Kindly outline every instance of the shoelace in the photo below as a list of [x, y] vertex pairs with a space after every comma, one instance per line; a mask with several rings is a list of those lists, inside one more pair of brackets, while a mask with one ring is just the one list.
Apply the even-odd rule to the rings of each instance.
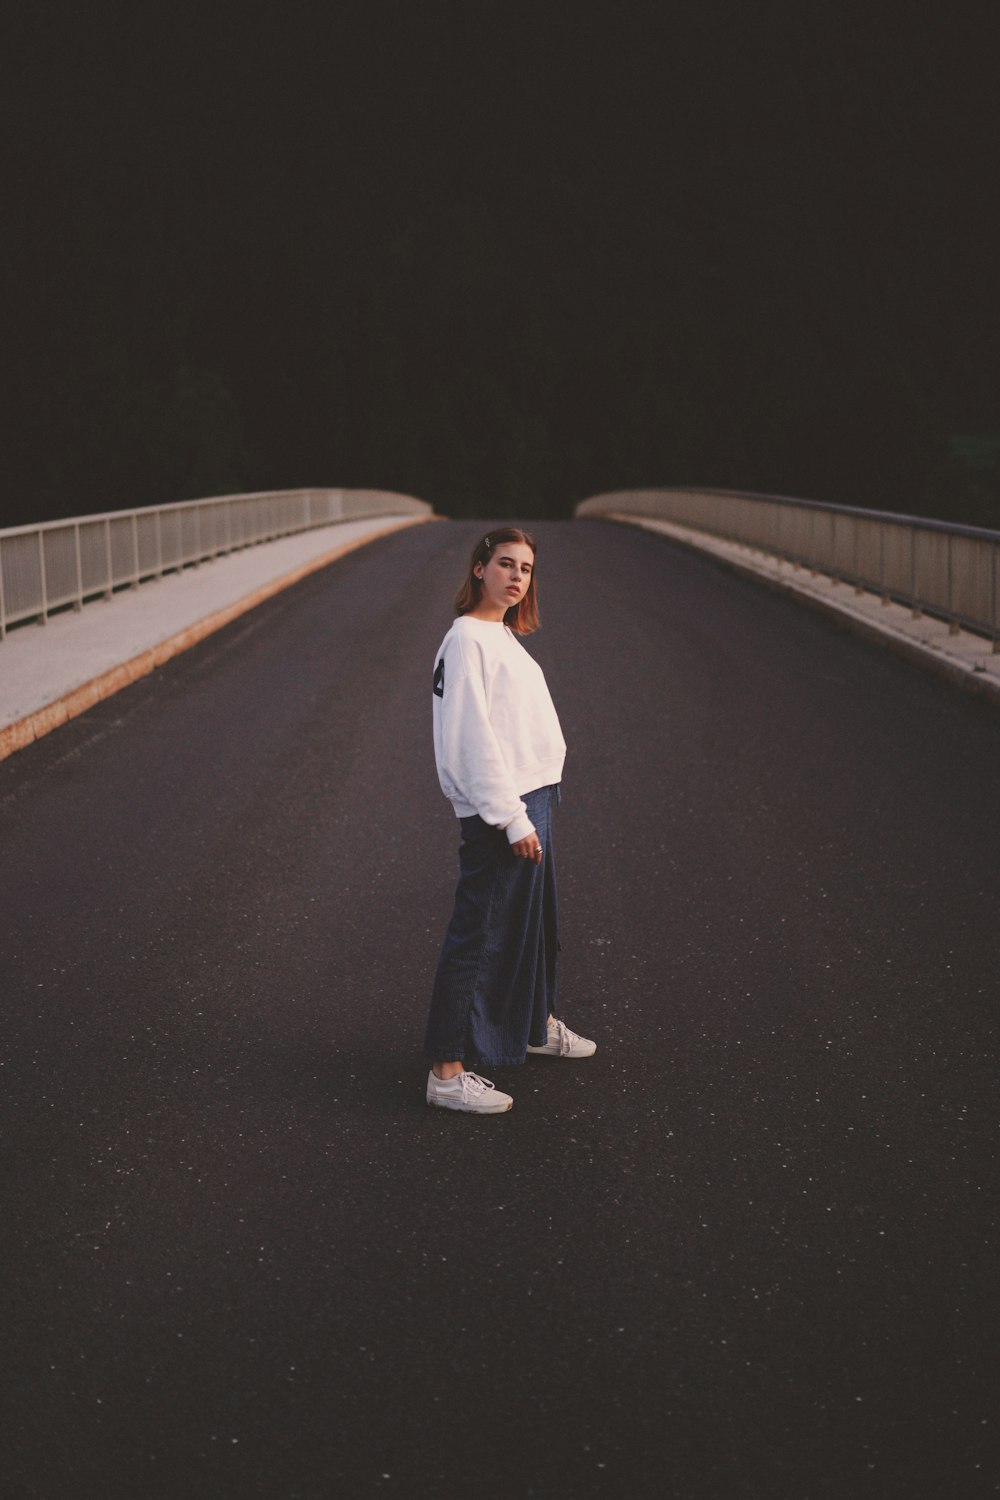
[[486, 1090], [496, 1088], [494, 1083], [471, 1071], [465, 1070], [461, 1075], [463, 1100], [470, 1095], [477, 1096]]
[[560, 1056], [568, 1055], [574, 1043], [581, 1039], [576, 1033], [571, 1030], [558, 1018], [554, 1018], [553, 1025], [558, 1037], [560, 1052]]

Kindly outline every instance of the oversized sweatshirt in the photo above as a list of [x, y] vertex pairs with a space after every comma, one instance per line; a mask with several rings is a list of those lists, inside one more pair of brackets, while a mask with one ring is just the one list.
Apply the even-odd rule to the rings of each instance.
[[504, 830], [512, 845], [534, 832], [521, 795], [561, 780], [566, 747], [542, 671], [506, 624], [465, 616], [457, 617], [436, 655], [433, 683], [433, 725], [435, 756], [440, 784], [459, 818], [477, 814], [486, 822]]

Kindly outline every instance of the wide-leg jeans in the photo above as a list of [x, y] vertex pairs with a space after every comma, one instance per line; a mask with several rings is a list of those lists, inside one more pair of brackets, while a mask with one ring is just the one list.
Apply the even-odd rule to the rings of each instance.
[[541, 864], [514, 855], [504, 832], [473, 816], [461, 819], [460, 873], [453, 914], [446, 933], [435, 978], [424, 1048], [425, 1055], [432, 1060], [500, 1067], [524, 1062], [527, 1046], [545, 1043], [548, 1015], [557, 1013], [558, 908], [552, 822], [559, 787], [547, 786], [522, 796], [544, 852]]

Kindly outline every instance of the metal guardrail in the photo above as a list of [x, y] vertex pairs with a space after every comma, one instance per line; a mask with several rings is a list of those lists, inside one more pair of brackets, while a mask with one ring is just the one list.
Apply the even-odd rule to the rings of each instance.
[[681, 488], [611, 492], [589, 498], [576, 506], [576, 516], [639, 515], [667, 521], [756, 548], [862, 589], [878, 592], [884, 602], [895, 601], [909, 606], [916, 617], [926, 612], [947, 620], [954, 632], [962, 626], [992, 638], [994, 653], [1000, 649], [1000, 532], [897, 514], [787, 498], [726, 491]]
[[9, 624], [30, 619], [45, 621], [51, 611], [70, 605], [79, 610], [90, 597], [110, 598], [115, 591], [247, 546], [334, 523], [391, 514], [431, 514], [431, 505], [411, 497], [371, 490], [306, 489], [225, 496], [79, 517], [0, 530], [0, 641], [5, 637]]

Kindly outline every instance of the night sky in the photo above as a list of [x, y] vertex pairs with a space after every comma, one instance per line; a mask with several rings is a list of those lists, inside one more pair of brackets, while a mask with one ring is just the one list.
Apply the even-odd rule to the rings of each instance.
[[775, 492], [1000, 525], [1000, 239], [991, 223], [1000, 143], [996, 57], [987, 30], [944, 3], [849, 11], [842, 3], [521, 4], [517, 1], [188, 4], [173, 0], [7, 1], [3, 22], [5, 391], [2, 524], [234, 491], [314, 484], [396, 488], [452, 514], [557, 516], [601, 488], [682, 483]]

